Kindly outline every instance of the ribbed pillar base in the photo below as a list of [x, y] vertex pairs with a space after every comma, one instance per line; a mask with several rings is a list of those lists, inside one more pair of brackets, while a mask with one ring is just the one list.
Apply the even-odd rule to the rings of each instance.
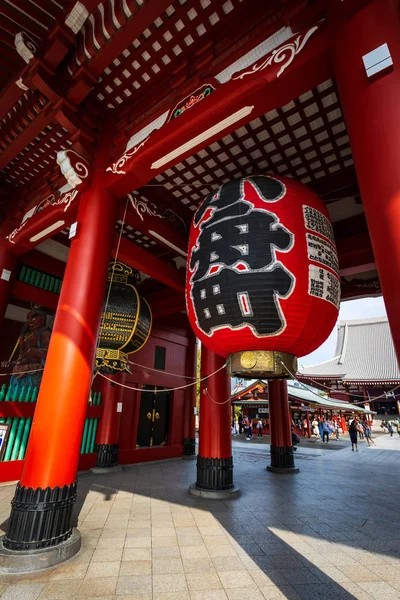
[[76, 498], [77, 482], [67, 486], [51, 488], [26, 488], [17, 484], [15, 495], [11, 503], [12, 509], [7, 533], [3, 540], [3, 546], [10, 550], [31, 550], [55, 546], [67, 540], [72, 535], [72, 511]]
[[118, 454], [119, 448], [118, 444], [96, 444], [94, 449], [97, 454], [96, 467], [106, 468], [107, 467], [113, 467], [118, 465]]
[[229, 490], [234, 487], [233, 478], [233, 458], [210, 458], [198, 456], [197, 461], [197, 476], [196, 487], [205, 490]]
[[299, 472], [299, 469], [295, 467], [294, 458], [294, 453], [292, 447], [280, 446], [274, 446], [270, 445], [271, 459], [271, 465], [267, 467], [267, 470], [278, 473], [295, 473]]
[[195, 447], [195, 438], [184, 438], [183, 442], [184, 446], [184, 456], [193, 456], [196, 454]]

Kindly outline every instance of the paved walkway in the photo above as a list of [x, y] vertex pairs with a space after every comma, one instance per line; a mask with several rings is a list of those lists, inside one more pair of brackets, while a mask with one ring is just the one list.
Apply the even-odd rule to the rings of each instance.
[[[326, 600], [391, 600], [400, 598], [400, 538], [399, 515], [400, 437], [377, 436], [378, 448], [367, 448], [364, 441], [357, 454], [348, 447], [339, 451], [297, 450], [297, 463], [301, 470], [300, 474], [291, 476], [270, 473], [265, 470], [267, 449], [264, 445], [235, 446], [235, 481], [243, 490], [239, 499], [223, 502], [192, 499], [187, 492], [188, 485], [195, 479], [195, 462], [181, 460], [126, 468], [123, 473], [107, 476], [81, 475], [79, 485], [79, 504], [77, 511], [83, 546], [81, 552], [67, 563], [37, 574], [3, 578], [0, 582], [1, 600], [69, 599], [126, 600], [313, 600], [319, 598]], [[3, 521], [7, 517], [14, 486], [0, 486], [0, 508]]]

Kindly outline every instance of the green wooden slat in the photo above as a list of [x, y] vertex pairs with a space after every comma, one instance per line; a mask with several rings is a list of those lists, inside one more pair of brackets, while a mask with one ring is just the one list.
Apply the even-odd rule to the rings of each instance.
[[85, 421], [83, 433], [80, 453], [83, 454], [86, 446], [87, 432], [88, 432], [89, 420], [90, 419], [86, 418]]
[[5, 462], [9, 461], [14, 443], [15, 438], [18, 425], [20, 419], [18, 418], [14, 418], [11, 427], [10, 433], [8, 438], [6, 451], [4, 457], [4, 462]]
[[6, 403], [7, 402], [10, 401], [11, 396], [12, 392], [12, 386], [9, 385], [7, 391], [5, 398]]
[[96, 434], [98, 423], [98, 419], [93, 419], [94, 423], [93, 428], [90, 445], [89, 450], [89, 451], [91, 454], [94, 450]]
[[0, 401], [4, 401], [5, 396], [6, 392], [6, 384], [4, 384], [1, 386], [0, 393]]
[[22, 265], [18, 276], [18, 280], [23, 282], [26, 274], [26, 270], [27, 270], [26, 266]]
[[45, 277], [47, 276], [43, 273], [41, 273], [39, 285], [40, 288], [43, 289], [45, 281]]
[[87, 437], [85, 450], [85, 454], [89, 453], [90, 446], [92, 435], [93, 428], [94, 424], [94, 419], [92, 418], [89, 419], [89, 424]]
[[40, 282], [42, 273], [39, 271], [37, 271], [36, 274], [35, 281], [34, 285], [36, 286], [34, 287], [40, 287]]
[[36, 270], [34, 270], [32, 269], [30, 273], [29, 280], [27, 283], [31, 284], [29, 285], [34, 285], [36, 278]]
[[25, 456], [27, 444], [29, 437], [32, 419], [31, 417], [30, 417], [26, 419], [26, 421], [24, 427], [21, 444], [19, 449], [18, 460], [22, 460]]
[[25, 283], [29, 283], [32, 271], [32, 269], [28, 267], [27, 266], [24, 276], [24, 281]]
[[23, 435], [25, 424], [26, 419], [24, 418], [20, 418], [19, 421], [14, 443], [11, 455], [11, 461], [16, 460], [19, 453], [21, 443]]

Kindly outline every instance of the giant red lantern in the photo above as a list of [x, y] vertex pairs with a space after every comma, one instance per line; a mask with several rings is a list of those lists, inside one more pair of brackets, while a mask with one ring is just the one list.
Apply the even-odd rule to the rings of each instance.
[[194, 215], [190, 233], [186, 291], [186, 297], [189, 319], [196, 335], [209, 349], [222, 356], [231, 355], [231, 373], [246, 376], [283, 377], [296, 367], [296, 357], [310, 353], [326, 340], [337, 320], [340, 297], [340, 283], [338, 275], [338, 259], [328, 212], [320, 198], [306, 186], [293, 180], [276, 176], [258, 175], [230, 181], [208, 196]]

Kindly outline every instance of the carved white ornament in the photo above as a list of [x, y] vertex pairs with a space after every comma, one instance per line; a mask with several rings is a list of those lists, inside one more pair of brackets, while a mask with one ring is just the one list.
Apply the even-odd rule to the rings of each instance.
[[57, 152], [57, 162], [59, 165], [62, 173], [71, 187], [74, 188], [81, 184], [83, 179], [87, 178], [89, 174], [88, 164], [86, 160], [72, 150], [65, 150]]
[[130, 150], [125, 152], [114, 164], [106, 169], [107, 171], [111, 171], [116, 174], [127, 174], [122, 168], [129, 159], [138, 152], [138, 151], [148, 140], [150, 136], [149, 136], [139, 144]]
[[[13, 230], [6, 238], [10, 243], [15, 244], [15, 238], [20, 231], [25, 227], [27, 223], [37, 212], [39, 208], [43, 203], [42, 201], [25, 214], [19, 227]], [[72, 190], [62, 195], [61, 195], [59, 199], [52, 202], [49, 205], [53, 207], [65, 204], [63, 212], [67, 211], [78, 194], [78, 190]]]
[[231, 79], [235, 80], [242, 79], [248, 75], [252, 75], [259, 71], [261, 71], [275, 63], [283, 63], [277, 74], [278, 79], [287, 67], [291, 64], [295, 57], [304, 47], [310, 37], [318, 28], [318, 26], [314, 26], [305, 33], [300, 34], [294, 41], [283, 45], [273, 50], [269, 56], [264, 60], [253, 65], [251, 69], [235, 76]]
[[135, 195], [128, 194], [132, 207], [133, 207], [142, 221], [144, 220], [142, 215], [146, 213], [152, 216], [157, 217], [162, 219], [166, 217], [157, 213], [155, 205], [151, 203], [151, 205], [144, 200]]
[[18, 53], [23, 59], [28, 64], [33, 57], [38, 48], [36, 44], [28, 34], [24, 31], [16, 33], [14, 41], [16, 49]]

